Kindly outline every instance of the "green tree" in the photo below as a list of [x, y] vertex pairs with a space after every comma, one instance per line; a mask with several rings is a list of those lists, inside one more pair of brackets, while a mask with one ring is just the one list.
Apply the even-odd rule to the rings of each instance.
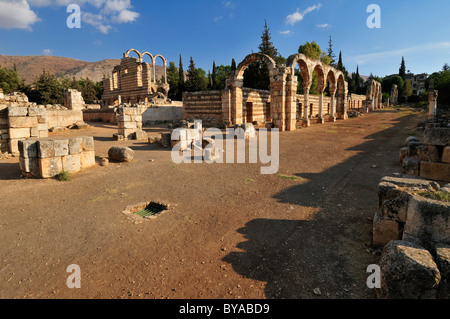
[[232, 72], [236, 71], [237, 68], [235, 59], [233, 57], [231, 64], [231, 71], [234, 71]]
[[60, 81], [54, 76], [44, 70], [42, 74], [35, 80], [33, 84], [34, 90], [32, 90], [30, 96], [28, 96], [31, 102], [35, 102], [39, 104], [64, 104], [63, 87]]
[[7, 94], [18, 91], [21, 91], [25, 85], [24, 82], [19, 76], [16, 70], [8, 68], [0, 68], [0, 88], [2, 88], [4, 93]]
[[179, 66], [178, 70], [179, 74], [179, 78], [177, 92], [177, 100], [181, 101], [182, 99], [182, 94], [185, 90], [185, 76], [184, 72], [182, 58], [180, 53], [179, 60]]
[[398, 86], [398, 91], [399, 93], [403, 92], [404, 87], [405, 85], [405, 81], [398, 75], [394, 75], [392, 76], [388, 76], [382, 79], [382, 91], [388, 93], [390, 93], [394, 84]]
[[333, 37], [329, 36], [328, 48], [327, 52], [330, 59], [330, 64], [333, 65], [334, 65], [336, 61], [335, 60], [336, 57], [334, 53], [333, 48], [332, 38]]
[[402, 96], [406, 98], [407, 101], [407, 98], [411, 96], [413, 91], [410, 81], [406, 81], [402, 92]]
[[399, 71], [399, 75], [403, 80], [404, 82], [406, 79], [406, 66], [404, 57], [402, 57], [402, 60], [401, 65]]
[[[257, 61], [250, 64], [244, 72], [244, 87], [266, 90], [270, 90], [270, 84], [269, 71], [266, 65], [260, 61]], [[277, 64], [284, 63], [286, 60], [278, 52], [271, 40], [270, 28], [269, 30], [266, 19], [265, 21], [264, 29], [261, 36], [261, 43], [258, 48], [259, 48], [259, 53], [267, 55], [273, 59]]]
[[190, 92], [203, 91], [207, 89], [207, 83], [206, 72], [200, 68], [197, 69], [195, 65], [194, 61], [192, 57], [190, 57], [190, 64], [187, 73], [187, 80], [185, 84], [186, 90], [188, 92]]
[[344, 67], [342, 57], [342, 53], [340, 50], [338, 63], [337, 65], [337, 69], [341, 71], [343, 71]]
[[450, 65], [447, 63], [445, 63], [442, 69], [442, 71], [450, 71]]
[[434, 82], [434, 90], [438, 90], [439, 91], [438, 102], [439, 105], [449, 106], [450, 104], [450, 70], [444, 70], [442, 71], [433, 73], [427, 80], [426, 87], [429, 88], [430, 82], [432, 79]]
[[211, 87], [214, 91], [217, 87], [216, 78], [216, 66], [215, 61], [213, 61], [213, 65], [211, 77]]
[[170, 61], [167, 70], [167, 81], [170, 86], [170, 88], [168, 96], [169, 99], [175, 100], [178, 98], [179, 88], [179, 74], [178, 69], [173, 61]]

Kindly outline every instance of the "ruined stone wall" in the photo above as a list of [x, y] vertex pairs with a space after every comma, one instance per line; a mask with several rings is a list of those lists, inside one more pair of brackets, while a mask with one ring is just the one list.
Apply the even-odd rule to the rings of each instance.
[[222, 91], [202, 91], [200, 92], [183, 92], [183, 104], [184, 106], [183, 119], [192, 122], [195, 120], [202, 120], [205, 127], [217, 127], [223, 125], [222, 104]]
[[113, 124], [117, 124], [117, 120], [116, 113], [117, 109], [115, 108], [110, 108], [112, 109], [91, 110], [84, 110], [83, 113], [83, 120], [86, 122], [101, 122]]
[[271, 96], [270, 91], [259, 90], [246, 88], [243, 88], [243, 116], [249, 123], [253, 122], [257, 122], [264, 123], [271, 120], [270, 115]]
[[78, 123], [83, 122], [83, 112], [80, 110], [47, 109], [47, 118], [48, 122], [47, 123], [49, 129], [54, 128], [64, 128], [69, 127]]
[[183, 118], [183, 107], [176, 106], [172, 106], [160, 106], [150, 107], [145, 110], [142, 115], [142, 120], [144, 125], [148, 125], [154, 122], [173, 121], [171, 122], [181, 121]]

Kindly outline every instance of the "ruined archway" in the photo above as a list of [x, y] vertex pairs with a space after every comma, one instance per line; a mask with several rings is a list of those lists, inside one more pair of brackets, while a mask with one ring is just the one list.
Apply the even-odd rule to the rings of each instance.
[[271, 87], [270, 117], [268, 117], [274, 121], [278, 119], [274, 111], [274, 98], [273, 93], [274, 71], [276, 68], [276, 64], [273, 59], [266, 55], [257, 53], [253, 53], [244, 58], [244, 59], [238, 66], [235, 72], [231, 74], [227, 80], [228, 96], [227, 98], [228, 102], [228, 108], [224, 109], [224, 117], [229, 119], [232, 124], [243, 124], [252, 118], [244, 113], [243, 88], [244, 73], [250, 64], [256, 61], [260, 61], [266, 65], [269, 71]]

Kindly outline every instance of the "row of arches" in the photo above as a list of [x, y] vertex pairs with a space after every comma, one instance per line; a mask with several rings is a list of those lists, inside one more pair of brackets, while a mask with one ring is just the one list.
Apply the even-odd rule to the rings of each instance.
[[347, 119], [346, 97], [348, 92], [348, 85], [342, 72], [320, 61], [311, 59], [302, 54], [291, 55], [287, 60], [286, 65], [279, 65], [269, 56], [258, 53], [251, 53], [238, 66], [235, 72], [228, 77], [226, 86], [229, 93], [228, 110], [225, 106], [225, 118], [234, 124], [242, 124], [247, 120], [243, 115], [242, 91], [243, 87], [244, 72], [252, 62], [261, 61], [269, 69], [271, 102], [270, 107], [270, 117], [275, 127], [282, 131], [287, 130], [292, 131], [296, 129], [298, 101], [297, 89], [299, 84], [296, 69], [299, 68], [304, 92], [302, 104], [306, 107], [303, 116], [304, 125], [309, 126], [309, 96], [314, 72], [317, 77], [317, 88], [319, 95], [319, 122], [324, 123], [324, 109], [323, 96], [326, 88], [328, 87], [331, 101], [330, 108], [329, 120], [334, 121], [338, 118]]
[[144, 60], [145, 56], [149, 56], [151, 60], [151, 64], [153, 68], [153, 82], [157, 83], [156, 82], [156, 61], [159, 57], [162, 61], [164, 69], [164, 83], [167, 83], [167, 61], [162, 55], [158, 54], [154, 56], [150, 53], [146, 51], [142, 53], [135, 49], [130, 49], [124, 53], [122, 57], [126, 58], [130, 57], [130, 53], [133, 52], [137, 54], [138, 58], [138, 62], [142, 64], [145, 63]]

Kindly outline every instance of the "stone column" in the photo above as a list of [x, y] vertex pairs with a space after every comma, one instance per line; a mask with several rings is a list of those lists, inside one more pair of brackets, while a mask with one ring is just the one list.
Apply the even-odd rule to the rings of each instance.
[[243, 122], [243, 91], [242, 93], [243, 80], [235, 80], [231, 89], [231, 108], [232, 120], [233, 124], [242, 124]]
[[323, 106], [323, 96], [324, 90], [322, 89], [323, 90], [319, 91], [319, 116], [318, 123], [320, 124], [324, 124], [324, 120], [323, 115], [324, 115]]
[[431, 118], [435, 118], [437, 114], [437, 105], [438, 91], [436, 90], [434, 90], [429, 92], [429, 112], [428, 117]]
[[304, 117], [303, 123], [304, 121], [304, 126], [308, 127], [311, 125], [310, 122], [309, 116], [310, 114], [309, 105], [310, 107], [309, 101], [309, 97], [310, 83], [306, 83], [308, 84], [304, 86], [304, 108], [305, 112]]
[[297, 81], [297, 77], [293, 76], [291, 80], [287, 82], [287, 86], [286, 107], [286, 112], [287, 116], [286, 123], [286, 130], [289, 131], [295, 131], [296, 129], [297, 117], [297, 87], [298, 83]]
[[331, 122], [335, 122], [336, 120], [336, 89], [332, 90], [330, 89], [331, 107]]

